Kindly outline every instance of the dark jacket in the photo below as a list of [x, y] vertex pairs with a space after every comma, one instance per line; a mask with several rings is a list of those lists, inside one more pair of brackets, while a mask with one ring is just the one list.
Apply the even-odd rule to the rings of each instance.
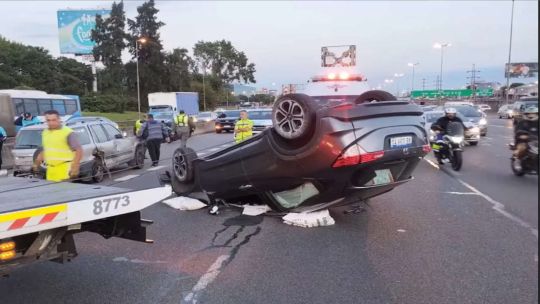
[[523, 140], [519, 139], [519, 135], [525, 134], [526, 135], [531, 135], [537, 137], [538, 137], [539, 128], [539, 124], [538, 120], [531, 121], [529, 120], [523, 119], [519, 121], [514, 130], [515, 132], [515, 141], [516, 143], [521, 142], [523, 142]]
[[442, 133], [446, 133], [447, 131], [448, 124], [451, 122], [456, 122], [461, 123], [464, 129], [466, 129], [465, 125], [464, 125], [462, 120], [458, 117], [457, 116], [452, 119], [450, 119], [445, 115], [437, 120], [431, 127], [432, 130], [438, 130], [444, 132]]
[[150, 139], [163, 139], [169, 136], [168, 135], [168, 134], [162, 123], [158, 121], [154, 120], [150, 121], [150, 120], [145, 122], [142, 126], [140, 131], [142, 136], [146, 131], [148, 135], [145, 139], [149, 140]]

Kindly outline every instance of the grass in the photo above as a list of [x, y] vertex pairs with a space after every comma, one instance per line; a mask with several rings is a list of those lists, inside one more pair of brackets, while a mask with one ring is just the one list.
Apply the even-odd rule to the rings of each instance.
[[81, 116], [98, 116], [105, 117], [113, 121], [117, 122], [130, 121], [134, 121], [138, 119], [138, 113], [136, 112], [127, 111], [123, 113], [109, 113], [95, 112], [91, 112], [83, 111]]

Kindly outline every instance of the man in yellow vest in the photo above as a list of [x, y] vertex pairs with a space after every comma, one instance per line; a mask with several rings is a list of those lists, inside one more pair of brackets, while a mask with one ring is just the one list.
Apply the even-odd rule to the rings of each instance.
[[176, 130], [177, 135], [181, 141], [181, 145], [182, 147], [186, 147], [187, 143], [187, 138], [188, 140], [190, 134], [189, 119], [188, 115], [182, 110], [180, 110], [178, 115], [175, 118], [175, 123], [177, 127]]
[[139, 120], [135, 121], [134, 130], [134, 135], [137, 135], [139, 132], [143, 124], [146, 120], [146, 115], [143, 115], [143, 119], [137, 119]]
[[240, 118], [241, 119], [236, 122], [234, 132], [234, 136], [236, 143], [239, 143], [253, 136], [253, 121], [248, 118], [248, 114], [247, 111], [243, 110], [241, 111], [240, 112]]
[[37, 157], [32, 170], [37, 171], [39, 165], [44, 161], [47, 166], [46, 179], [50, 181], [58, 182], [72, 178], [78, 178], [80, 167], [80, 161], [83, 153], [76, 134], [69, 128], [62, 125], [59, 114], [56, 110], [50, 110], [45, 112], [45, 119], [48, 126], [42, 133], [42, 141], [43, 151]]

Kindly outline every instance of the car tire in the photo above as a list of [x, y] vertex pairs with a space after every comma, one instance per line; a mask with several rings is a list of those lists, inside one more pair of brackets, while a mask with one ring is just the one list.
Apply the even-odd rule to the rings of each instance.
[[197, 157], [196, 153], [193, 149], [180, 147], [175, 150], [173, 154], [172, 164], [171, 183], [172, 189], [178, 196], [188, 194], [194, 191], [196, 187], [194, 180], [193, 162]]
[[469, 145], [473, 146], [477, 146], [478, 145], [478, 141], [472, 141], [474, 142], [469, 142]]
[[397, 99], [395, 96], [388, 92], [380, 90], [373, 90], [365, 92], [356, 98], [355, 102], [356, 104], [360, 104], [368, 102], [392, 101], [396, 101]]
[[218, 134], [221, 134], [222, 132], [222, 130], [216, 130], [214, 131]]
[[312, 107], [314, 103], [308, 95], [302, 94], [288, 94], [279, 98], [274, 104], [272, 112], [272, 121], [275, 132], [283, 139], [287, 141], [302, 141], [309, 137], [313, 132], [315, 128], [315, 109]]
[[92, 178], [92, 182], [97, 183], [99, 183], [103, 181], [105, 176], [105, 168], [101, 160], [99, 160], [95, 159], [92, 168], [92, 172], [91, 174]]
[[128, 162], [128, 166], [132, 168], [133, 169], [142, 169], [144, 166], [144, 162], [146, 151], [144, 145], [140, 144], [136, 146], [134, 157], [135, 158]]

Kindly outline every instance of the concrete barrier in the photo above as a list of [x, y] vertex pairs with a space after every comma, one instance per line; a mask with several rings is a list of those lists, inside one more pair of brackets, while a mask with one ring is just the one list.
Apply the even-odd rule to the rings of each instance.
[[0, 169], [12, 169], [14, 165], [14, 158], [12, 152], [11, 152], [15, 144], [15, 138], [11, 137], [10, 137], [3, 143], [2, 150], [2, 166]]

